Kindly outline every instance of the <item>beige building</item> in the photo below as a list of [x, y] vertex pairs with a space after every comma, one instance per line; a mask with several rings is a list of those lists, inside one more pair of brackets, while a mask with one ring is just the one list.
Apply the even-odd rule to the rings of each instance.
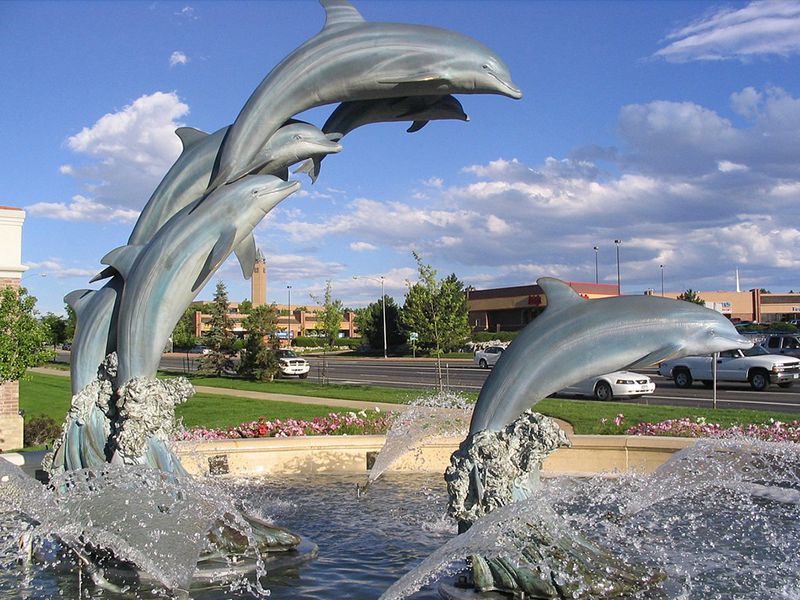
[[[22, 229], [25, 218], [25, 213], [22, 209], [0, 206], [0, 288], [10, 286], [19, 289], [22, 273], [27, 269], [21, 262]], [[23, 447], [23, 419], [19, 412], [19, 386], [17, 381], [0, 384], [0, 449], [5, 450]]]
[[[521, 329], [543, 310], [547, 303], [545, 294], [537, 284], [481, 290], [467, 290], [468, 307], [470, 324], [475, 331], [516, 331]], [[707, 306], [720, 312], [735, 322], [750, 321], [765, 323], [800, 319], [800, 293], [765, 293], [756, 289], [742, 292], [710, 291], [696, 292]], [[588, 299], [605, 297], [617, 295], [617, 286], [613, 284], [600, 284], [577, 282], [567, 282], [580, 295]], [[665, 297], [676, 298], [684, 292], [666, 292]]]

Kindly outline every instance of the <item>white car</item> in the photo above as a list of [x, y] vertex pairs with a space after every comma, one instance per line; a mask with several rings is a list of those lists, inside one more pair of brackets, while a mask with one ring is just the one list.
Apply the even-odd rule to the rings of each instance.
[[310, 365], [305, 359], [296, 354], [293, 350], [287, 349], [280, 349], [276, 351], [278, 356], [280, 374], [283, 376], [298, 376], [302, 379], [307, 378], [310, 370]]
[[484, 349], [476, 351], [474, 355], [474, 362], [481, 368], [488, 368], [495, 365], [505, 348], [498, 346], [492, 346]]
[[598, 400], [606, 401], [611, 400], [615, 397], [623, 397], [634, 398], [653, 393], [655, 389], [655, 384], [648, 376], [627, 371], [618, 371], [611, 373], [590, 378], [560, 391], [558, 394], [591, 396]]
[[[720, 352], [717, 362], [717, 380], [728, 382], [749, 382], [752, 388], [758, 391], [764, 390], [772, 383], [788, 388], [794, 383], [800, 381], [800, 360], [794, 357], [772, 354], [760, 346], [755, 346], [751, 349]], [[711, 387], [713, 376], [711, 356], [694, 356], [666, 361], [660, 365], [659, 371], [662, 376], [673, 379], [677, 388], [689, 388], [694, 381], [700, 381], [707, 387]]]

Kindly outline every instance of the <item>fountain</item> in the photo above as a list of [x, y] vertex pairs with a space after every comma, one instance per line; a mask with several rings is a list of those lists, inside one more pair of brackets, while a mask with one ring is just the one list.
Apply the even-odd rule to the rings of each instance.
[[[655, 297], [621, 297], [585, 302], [559, 280], [540, 279], [549, 306], [504, 353], [481, 392], [466, 437], [446, 474], [450, 504], [439, 503], [442, 483], [398, 481], [377, 468], [369, 483], [374, 491], [354, 501], [355, 481], [281, 478], [249, 485], [189, 478], [170, 446], [175, 407], [194, 393], [189, 381], [155, 379], [161, 349], [181, 314], [232, 252], [248, 276], [256, 259], [252, 230], [270, 210], [298, 189], [300, 183], [288, 180], [288, 167], [296, 163], [315, 180], [325, 156], [341, 151], [338, 141], [357, 126], [386, 121], [411, 121], [410, 133], [434, 119], [466, 119], [455, 94], [492, 93], [520, 99], [503, 62], [475, 40], [431, 27], [366, 22], [346, 0], [321, 0], [327, 15], [325, 27], [279, 63], [252, 94], [233, 124], [209, 135], [186, 127], [177, 131], [185, 149], [146, 204], [127, 245], [108, 252], [96, 280], [109, 280], [100, 290], [78, 290], [65, 297], [79, 315], [72, 360], [73, 401], [60, 438], [44, 463], [52, 478], [46, 487], [0, 460], [0, 597], [219, 597], [373, 598], [406, 571], [381, 597], [404, 598], [445, 573], [456, 578], [437, 589], [444, 598], [798, 598], [796, 545], [800, 542], [800, 454], [793, 445], [734, 440], [699, 443], [651, 475], [539, 481], [542, 459], [569, 441], [553, 421], [529, 410], [539, 399], [590, 376], [683, 355], [707, 353], [746, 345], [725, 319], [707, 309]], [[340, 103], [322, 129], [293, 119], [302, 110]], [[430, 427], [401, 429], [417, 441], [439, 426], [433, 412], [421, 410]], [[284, 523], [321, 544], [319, 560], [315, 544], [275, 523]], [[264, 572], [270, 571], [270, 590], [262, 586]], [[456, 519], [459, 536], [445, 518]]]

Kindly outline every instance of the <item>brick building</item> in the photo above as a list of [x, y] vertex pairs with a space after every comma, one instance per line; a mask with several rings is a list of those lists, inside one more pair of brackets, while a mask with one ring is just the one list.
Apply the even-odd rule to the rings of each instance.
[[[25, 214], [22, 209], [0, 206], [0, 287], [20, 287], [22, 273], [28, 268], [21, 264], [21, 252], [22, 230]], [[5, 450], [23, 447], [23, 419], [19, 413], [19, 389], [18, 382], [14, 381], [0, 385], [0, 449]]]

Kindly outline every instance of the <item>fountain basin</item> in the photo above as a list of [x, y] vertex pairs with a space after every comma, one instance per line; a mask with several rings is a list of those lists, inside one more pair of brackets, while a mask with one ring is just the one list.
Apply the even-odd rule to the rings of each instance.
[[[175, 447], [184, 467], [193, 475], [209, 475], [258, 476], [268, 474], [354, 473], [367, 473], [375, 454], [383, 447], [385, 436], [320, 436], [246, 439], [196, 442], [179, 442]], [[678, 451], [694, 444], [696, 440], [692, 438], [590, 435], [571, 435], [572, 447], [559, 449], [546, 459], [543, 466], [543, 474], [588, 475], [604, 472], [652, 472]], [[462, 438], [444, 437], [431, 440], [419, 448], [408, 452], [389, 468], [394, 472], [410, 472], [443, 473]]]

